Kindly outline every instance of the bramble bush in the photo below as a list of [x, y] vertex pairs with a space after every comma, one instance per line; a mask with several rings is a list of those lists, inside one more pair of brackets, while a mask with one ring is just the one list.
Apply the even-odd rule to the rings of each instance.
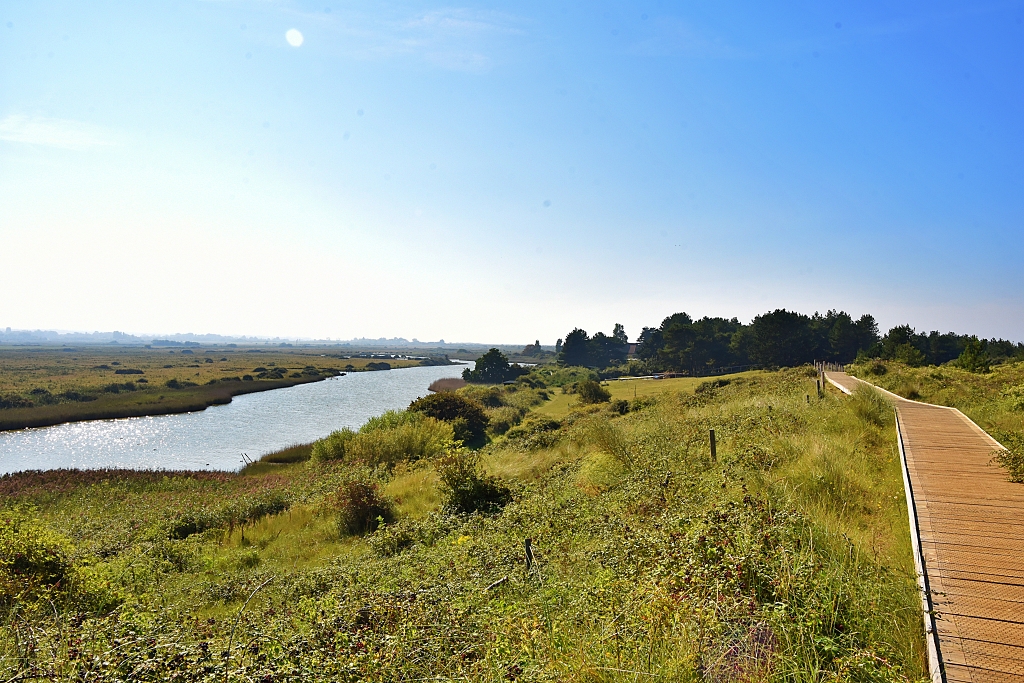
[[75, 571], [72, 545], [68, 538], [48, 528], [20, 510], [0, 511], [0, 613], [6, 613], [17, 601], [38, 599], [48, 591], [68, 587]]
[[998, 432], [997, 436], [999, 441], [1006, 449], [994, 451], [993, 458], [994, 462], [1007, 470], [1010, 481], [1018, 483], [1024, 483], [1024, 436], [1018, 433], [1008, 432]]
[[577, 384], [576, 393], [578, 394], [580, 403], [585, 404], [595, 404], [609, 401], [611, 397], [610, 393], [597, 382], [593, 380], [583, 380]]
[[390, 500], [382, 496], [375, 482], [353, 480], [342, 485], [336, 495], [337, 525], [339, 535], [361, 535], [373, 532], [381, 525], [391, 523], [394, 519], [394, 507]]
[[475, 444], [483, 439], [488, 425], [488, 418], [481, 404], [458, 392], [440, 392], [417, 399], [411, 403], [408, 410], [439, 420], [451, 423], [455, 433], [455, 438], [468, 444]]
[[436, 467], [440, 483], [440, 489], [445, 509], [454, 513], [497, 512], [511, 497], [511, 491], [497, 479], [481, 473], [480, 458], [477, 453], [463, 448], [454, 448], [437, 460]]

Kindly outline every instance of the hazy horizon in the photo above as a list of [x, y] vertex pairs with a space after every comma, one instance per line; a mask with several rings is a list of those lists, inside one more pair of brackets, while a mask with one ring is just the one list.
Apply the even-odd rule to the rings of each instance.
[[1019, 284], [1024, 212], [1024, 75], [1017, 66], [1024, 37], [1024, 3], [944, 3], [673, 6], [658, 2], [623, 4], [497, 3], [182, 2], [172, 6], [14, 0], [0, 8], [0, 235], [7, 257], [0, 326], [24, 329], [235, 330], [246, 336], [296, 338], [539, 339], [548, 345], [575, 326], [603, 332], [622, 322], [631, 338], [675, 312], [749, 319], [772, 309], [872, 313], [883, 331], [895, 325], [1024, 340], [1024, 292]]

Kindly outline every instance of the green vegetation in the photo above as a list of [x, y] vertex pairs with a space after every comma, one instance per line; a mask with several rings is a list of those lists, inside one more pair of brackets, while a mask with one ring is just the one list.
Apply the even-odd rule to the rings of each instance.
[[465, 394], [453, 392], [440, 392], [415, 400], [409, 407], [410, 413], [423, 415], [429, 418], [439, 420], [451, 425], [455, 438], [465, 443], [477, 445], [485, 436], [488, 418], [482, 405]]
[[474, 370], [465, 369], [462, 374], [464, 381], [472, 383], [486, 383], [495, 384], [513, 380], [529, 371], [518, 365], [510, 365], [506, 356], [498, 348], [492, 348], [478, 358]]
[[597, 382], [593, 380], [585, 380], [576, 384], [576, 392], [579, 396], [579, 402], [582, 404], [595, 404], [610, 401], [611, 394], [606, 390]]
[[311, 450], [311, 459], [317, 462], [344, 460], [363, 462], [375, 466], [392, 467], [400, 462], [435, 457], [446, 451], [455, 439], [455, 431], [451, 425], [440, 420], [411, 411], [390, 411], [369, 421], [357, 432], [346, 428], [332, 433], [327, 437], [314, 443]]
[[[868, 393], [804, 403], [813, 379], [803, 370], [749, 374], [678, 391], [671, 380], [610, 383], [613, 399], [629, 404], [623, 415], [609, 404], [581, 405], [554, 419], [533, 374], [510, 386], [465, 388], [454, 394], [489, 413], [510, 407], [523, 412], [520, 422], [499, 436], [488, 423], [489, 444], [474, 452], [450, 443], [438, 453], [414, 452], [400, 460], [350, 448], [357, 440], [437, 423], [451, 428], [469, 408], [448, 412], [448, 402], [383, 416], [361, 430], [269, 457], [240, 474], [107, 471], [25, 473], [0, 477], [0, 680], [186, 681], [639, 680], [909, 681], [923, 678], [921, 623], [891, 413]], [[718, 435], [717, 461], [711, 461], [706, 438], [713, 427]], [[616, 396], [632, 384], [637, 398]], [[532, 540], [529, 568], [523, 547]]]
[[980, 340], [972, 336], [937, 332], [919, 333], [907, 325], [893, 327], [881, 338], [874, 317], [866, 314], [855, 320], [847, 312], [835, 311], [810, 316], [778, 308], [754, 318], [748, 326], [735, 318], [707, 317], [694, 321], [687, 313], [677, 313], [665, 318], [659, 327], [644, 327], [638, 338], [635, 358], [627, 358], [627, 338], [621, 325], [616, 325], [611, 337], [600, 332], [590, 337], [585, 330], [575, 329], [557, 344], [559, 363], [564, 366], [580, 366], [599, 370], [602, 377], [635, 376], [667, 372], [695, 376], [720, 374], [755, 366], [764, 368], [793, 367], [818, 361], [846, 363], [871, 359], [894, 360], [912, 366], [947, 363], [958, 358], [970, 364], [973, 371], [985, 371], [986, 363], [1024, 358], [1024, 344], [997, 339]]
[[956, 361], [956, 365], [962, 369], [976, 373], [986, 373], [990, 371], [990, 359], [987, 350], [987, 343], [984, 341], [972, 336], [967, 342], [962, 352]]
[[560, 346], [559, 363], [568, 366], [597, 367], [602, 368], [619, 364], [625, 362], [627, 355], [627, 338], [621, 324], [615, 324], [615, 331], [612, 336], [608, 336], [601, 332], [597, 333], [591, 338], [584, 329], [577, 328], [568, 334]]
[[[636, 403], [642, 405], [665, 394], [674, 394], [680, 392], [694, 392], [707, 381], [701, 378], [683, 377], [655, 379], [646, 378], [628, 379], [624, 378], [606, 382], [602, 386], [610, 395], [610, 407], [619, 405], [619, 402]], [[556, 376], [561, 375], [567, 379], [578, 375], [577, 371], [585, 372], [583, 379], [562, 383], [562, 392], [550, 394], [546, 402], [534, 409], [536, 413], [551, 418], [562, 419], [573, 410], [580, 407], [578, 395], [573, 386], [584, 379], [597, 377], [597, 373], [579, 368], [563, 368], [553, 373]], [[749, 371], [729, 375], [725, 378], [753, 378], [762, 375], [762, 371]], [[538, 374], [545, 372], [539, 369]]]
[[[368, 369], [375, 362], [367, 358], [346, 358], [342, 369], [338, 357], [328, 357], [313, 350], [254, 349], [230, 348], [149, 349], [133, 347], [115, 349], [95, 346], [69, 350], [58, 347], [0, 347], [0, 431], [86, 420], [190, 412], [229, 402], [233, 396], [292, 386], [348, 372]], [[395, 367], [419, 366], [424, 361], [408, 359], [393, 359], [388, 362]]]
[[1019, 434], [1007, 434], [1002, 436], [1004, 449], [996, 451], [994, 455], [994, 461], [1006, 470], [1010, 481], [1017, 483], [1024, 483], [1024, 438]]

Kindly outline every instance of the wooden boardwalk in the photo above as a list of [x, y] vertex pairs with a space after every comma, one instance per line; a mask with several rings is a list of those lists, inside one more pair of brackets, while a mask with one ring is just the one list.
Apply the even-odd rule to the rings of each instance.
[[[915, 402], [884, 391], [895, 405], [915, 554], [926, 611], [931, 677], [934, 682], [1024, 682], [1024, 485], [1009, 482], [1003, 469], [991, 464], [992, 453], [1002, 446], [956, 409]], [[861, 381], [840, 372], [826, 372], [828, 381], [848, 393]]]

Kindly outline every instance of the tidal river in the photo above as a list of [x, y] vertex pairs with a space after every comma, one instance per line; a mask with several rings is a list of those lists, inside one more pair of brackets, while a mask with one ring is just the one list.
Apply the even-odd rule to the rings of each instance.
[[370, 418], [391, 409], [403, 409], [414, 399], [428, 394], [427, 386], [435, 379], [460, 376], [465, 365], [453, 365], [355, 373], [314, 383], [235, 397], [230, 404], [210, 407], [203, 411], [174, 415], [92, 421], [0, 433], [0, 474], [20, 471], [65, 468], [113, 468], [202, 470], [235, 470], [243, 466], [243, 453], [253, 459], [291, 445], [313, 441], [343, 427], [357, 428]]

